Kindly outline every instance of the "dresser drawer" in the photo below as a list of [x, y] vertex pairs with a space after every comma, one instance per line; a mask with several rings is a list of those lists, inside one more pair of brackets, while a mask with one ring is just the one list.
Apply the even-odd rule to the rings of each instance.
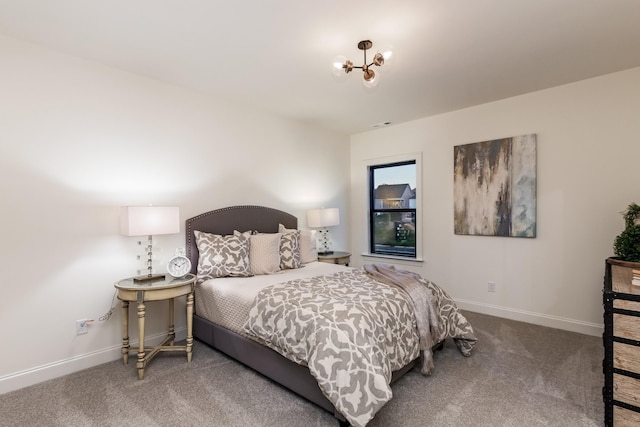
[[640, 425], [640, 413], [629, 410], [618, 406], [614, 406], [613, 411], [614, 427], [636, 427]]
[[615, 368], [637, 373], [640, 369], [640, 347], [617, 342], [613, 342], [613, 367]]
[[[640, 302], [620, 299], [614, 299], [613, 302], [613, 308], [622, 309], [638, 312], [636, 313], [640, 314]], [[640, 317], [639, 316], [638, 320], [640, 324]]]
[[622, 265], [611, 264], [611, 270], [612, 290], [615, 292], [638, 295], [640, 295], [640, 286], [634, 285], [632, 284], [633, 274], [633, 269]]
[[[628, 315], [613, 313], [613, 335], [617, 337], [640, 341], [640, 317]], [[640, 367], [637, 368], [640, 370]]]
[[613, 395], [615, 400], [633, 405], [639, 407], [640, 407], [640, 380], [622, 375], [614, 374], [613, 377]]

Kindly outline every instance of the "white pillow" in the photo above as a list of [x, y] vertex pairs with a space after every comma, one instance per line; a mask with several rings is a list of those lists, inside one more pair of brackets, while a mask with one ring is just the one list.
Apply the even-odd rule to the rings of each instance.
[[249, 260], [251, 273], [255, 275], [272, 274], [280, 271], [280, 255], [281, 233], [259, 233], [253, 234], [249, 231], [241, 232], [234, 230], [234, 236], [246, 236], [249, 240]]
[[280, 249], [281, 233], [267, 233], [263, 234], [250, 235], [250, 262], [251, 270], [254, 275], [271, 274], [280, 271]]
[[[300, 247], [300, 262], [304, 264], [318, 260], [317, 254], [316, 239], [314, 230], [300, 230], [299, 249]], [[284, 228], [285, 226], [279, 223], [279, 232], [282, 233], [296, 230]]]

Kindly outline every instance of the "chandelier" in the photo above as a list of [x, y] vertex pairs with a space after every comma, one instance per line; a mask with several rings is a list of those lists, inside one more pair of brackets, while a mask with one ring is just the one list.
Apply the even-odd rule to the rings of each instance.
[[380, 67], [385, 64], [385, 60], [388, 64], [392, 56], [392, 52], [390, 48], [384, 48], [375, 53], [371, 63], [367, 63], [367, 50], [372, 49], [373, 43], [369, 40], [363, 40], [358, 43], [357, 47], [363, 51], [364, 59], [362, 66], [355, 66], [352, 61], [341, 55], [335, 57], [332, 63], [332, 69], [334, 76], [339, 78], [349, 73], [355, 69], [361, 69], [363, 73], [363, 84], [367, 87], [374, 87], [378, 84], [379, 80], [378, 74], [374, 71], [373, 66]]

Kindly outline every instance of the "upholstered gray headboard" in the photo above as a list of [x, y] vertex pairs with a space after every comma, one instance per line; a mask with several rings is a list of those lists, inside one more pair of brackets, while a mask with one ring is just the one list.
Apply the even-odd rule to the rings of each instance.
[[238, 206], [228, 207], [207, 212], [186, 220], [185, 234], [186, 240], [186, 254], [192, 265], [191, 272], [197, 275], [197, 268], [199, 256], [194, 234], [195, 230], [213, 234], [224, 235], [233, 234], [234, 230], [242, 232], [247, 231], [257, 231], [263, 233], [273, 233], [278, 232], [278, 225], [283, 224], [286, 228], [297, 229], [297, 218], [290, 214], [273, 208], [245, 205], [247, 206]]

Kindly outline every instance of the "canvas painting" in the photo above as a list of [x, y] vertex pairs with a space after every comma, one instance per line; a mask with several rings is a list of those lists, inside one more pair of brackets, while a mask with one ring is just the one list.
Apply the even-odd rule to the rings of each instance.
[[454, 234], [463, 235], [503, 236], [516, 237], [536, 237], [536, 134], [520, 136], [462, 145], [454, 147]]

